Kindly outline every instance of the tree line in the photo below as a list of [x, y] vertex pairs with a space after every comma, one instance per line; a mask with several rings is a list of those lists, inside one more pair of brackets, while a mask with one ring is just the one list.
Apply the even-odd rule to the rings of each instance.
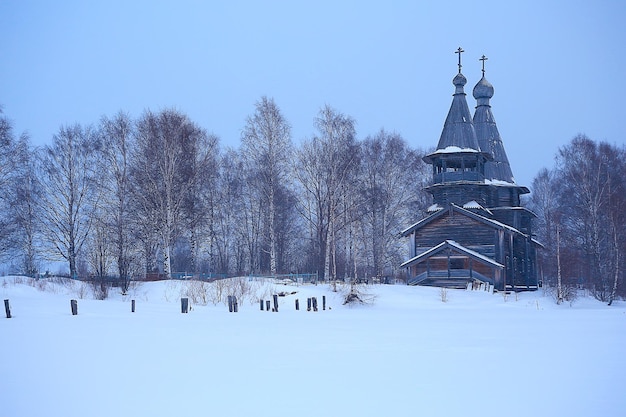
[[584, 135], [579, 135], [557, 151], [554, 167], [542, 169], [533, 180], [529, 205], [537, 215], [536, 228], [539, 241], [546, 247], [539, 252], [544, 281], [555, 289], [557, 303], [573, 298], [579, 288], [586, 288], [598, 299], [611, 304], [616, 297], [626, 295], [623, 284], [626, 242], [626, 148], [592, 140]]
[[102, 281], [113, 275], [127, 286], [130, 280], [150, 274], [171, 277], [172, 273], [236, 275], [295, 273], [317, 273], [321, 280], [350, 277], [356, 279], [398, 275], [401, 262], [407, 257], [406, 243], [398, 239], [397, 233], [420, 214], [430, 201], [421, 188], [430, 180], [421, 149], [412, 149], [400, 135], [382, 130], [362, 140], [357, 139], [354, 119], [328, 106], [321, 108], [314, 121], [314, 134], [294, 147], [290, 126], [273, 99], [262, 96], [243, 126], [239, 148], [221, 148], [218, 139], [177, 110], [146, 111], [135, 120], [123, 112], [101, 118], [96, 124], [87, 126], [78, 124], [62, 126], [45, 147], [31, 148], [27, 134], [16, 137], [9, 118], [0, 113], [0, 181], [3, 211], [0, 221], [0, 253], [17, 271], [34, 277], [49, 260], [62, 260], [67, 264], [70, 276]]
[[[0, 257], [13, 263], [14, 272], [35, 276], [47, 260], [65, 260], [70, 276], [100, 280], [113, 276], [127, 286], [130, 280], [152, 274], [171, 278], [172, 273], [233, 275], [299, 273], [317, 273], [320, 279], [402, 277], [399, 266], [408, 256], [407, 242], [397, 238], [400, 230], [422, 217], [432, 198], [422, 190], [432, 180], [430, 168], [422, 160], [425, 150], [412, 148], [399, 134], [384, 131], [357, 140], [355, 120], [327, 105], [320, 109], [313, 122], [314, 133], [295, 146], [290, 126], [273, 99], [262, 96], [243, 125], [239, 148], [221, 147], [218, 139], [177, 110], [146, 111], [135, 120], [123, 112], [103, 117], [92, 127], [78, 124], [62, 126], [46, 147], [31, 148], [27, 134], [15, 135], [9, 118], [0, 112], [0, 206]], [[576, 288], [587, 288], [599, 299], [609, 303], [624, 292], [623, 280], [626, 237], [626, 149], [580, 135], [558, 150], [554, 167], [542, 169], [534, 178], [526, 205], [537, 214], [534, 228], [537, 240], [545, 247], [539, 253], [542, 281], [556, 291], [557, 303], [574, 296]]]

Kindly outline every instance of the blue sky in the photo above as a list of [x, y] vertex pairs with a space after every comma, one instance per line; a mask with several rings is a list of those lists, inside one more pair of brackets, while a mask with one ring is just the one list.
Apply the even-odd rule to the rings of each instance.
[[291, 125], [295, 144], [314, 134], [313, 119], [325, 103], [356, 119], [359, 139], [374, 134], [381, 128], [400, 133], [412, 146], [426, 148], [436, 146], [454, 91], [451, 81], [457, 71], [455, 49], [464, 47], [463, 66], [470, 109], [476, 105], [470, 91], [481, 76], [479, 57], [487, 55], [486, 77], [496, 88], [491, 104], [517, 182], [527, 186], [541, 167], [552, 166], [555, 151], [579, 133], [622, 146], [626, 141], [626, 125], [621, 105], [626, 94], [624, 79], [626, 42], [626, 1], [446, 1], [221, 1], [35, 1], [1, 0], [0, 5], [0, 103], [18, 132], [28, 131], [35, 145], [48, 144], [61, 125], [76, 123], [96, 124], [101, 116], [123, 110], [136, 118], [146, 109], [177, 108], [201, 126], [219, 136], [222, 145], [236, 147], [246, 118], [262, 95], [273, 97]]

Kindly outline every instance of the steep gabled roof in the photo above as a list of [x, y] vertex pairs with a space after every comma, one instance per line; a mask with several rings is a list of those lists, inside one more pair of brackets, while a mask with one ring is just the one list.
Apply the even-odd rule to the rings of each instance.
[[505, 266], [490, 258], [463, 246], [452, 240], [446, 240], [441, 243], [426, 251], [403, 263], [400, 267], [406, 267], [423, 261], [446, 249], [451, 249], [455, 251], [466, 255], [473, 259], [496, 268], [503, 269]]
[[459, 214], [464, 215], [479, 222], [495, 229], [506, 230], [525, 236], [526, 235], [515, 228], [495, 220], [486, 217], [458, 206], [454, 204], [450, 204], [447, 209], [440, 210], [428, 216], [416, 223], [401, 232], [401, 237], [405, 237], [437, 219], [446, 215], [452, 211]]

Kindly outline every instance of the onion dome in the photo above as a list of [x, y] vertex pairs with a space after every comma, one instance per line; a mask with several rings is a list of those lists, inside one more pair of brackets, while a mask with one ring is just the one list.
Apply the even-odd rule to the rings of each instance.
[[494, 93], [494, 89], [491, 83], [488, 82], [484, 76], [483, 76], [473, 89], [473, 96], [477, 101], [479, 105], [489, 105], [489, 99], [493, 98]]
[[463, 87], [467, 84], [467, 80], [465, 76], [461, 73], [460, 72], [453, 78], [453, 83], [456, 87], [455, 94], [464, 93]]

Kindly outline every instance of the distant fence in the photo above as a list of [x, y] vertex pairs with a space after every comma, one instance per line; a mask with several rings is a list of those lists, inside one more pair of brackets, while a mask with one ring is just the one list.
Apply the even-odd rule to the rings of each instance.
[[318, 273], [293, 273], [291, 274], [262, 275], [247, 275], [251, 279], [266, 279], [273, 280], [279, 282], [284, 282], [285, 284], [292, 283], [314, 283], [318, 281]]
[[[250, 279], [256, 279], [263, 280], [267, 279], [287, 283], [314, 283], [318, 282], [318, 273], [292, 273], [290, 274], [262, 275], [249, 274], [244, 276]], [[229, 278], [231, 275], [216, 273], [201, 273], [173, 272], [170, 279], [179, 280], [197, 280], [209, 282]], [[114, 286], [120, 285], [121, 281], [119, 277], [115, 276], [111, 276], [99, 277], [91, 275], [86, 277], [80, 277], [74, 278], [81, 281], [92, 282], [104, 282]], [[164, 273], [147, 273], [144, 275], [131, 277], [129, 281], [148, 282], [160, 281], [168, 279]], [[70, 278], [68, 274], [65, 278]]]
[[[182, 280], [190, 280], [213, 281], [226, 278], [229, 276], [227, 274], [209, 273], [199, 273], [177, 272], [172, 272], [171, 275], [171, 279]], [[144, 281], [148, 282], [153, 281], [159, 281], [168, 279], [165, 274], [159, 273], [146, 273], [144, 277], [133, 278], [134, 281]]]

